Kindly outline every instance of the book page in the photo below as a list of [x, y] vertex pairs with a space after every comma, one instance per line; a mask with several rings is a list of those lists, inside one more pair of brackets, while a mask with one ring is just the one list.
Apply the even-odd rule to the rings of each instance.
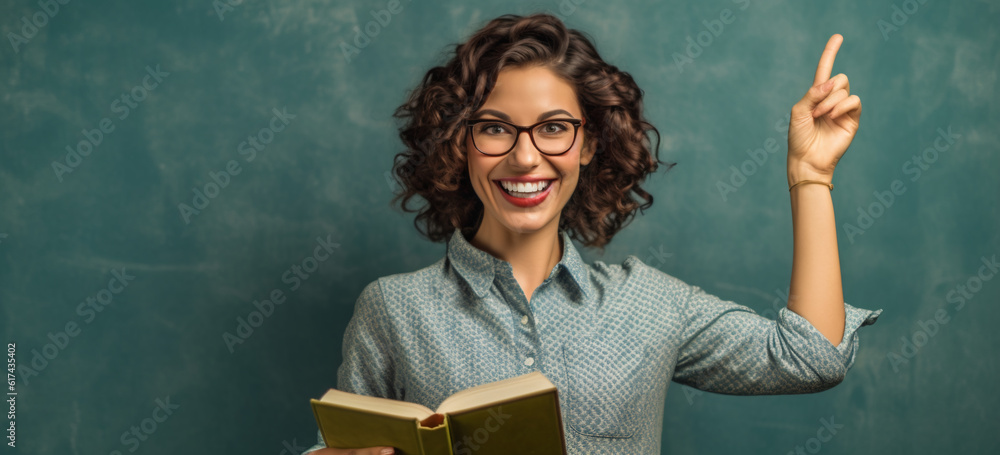
[[534, 372], [519, 376], [495, 382], [477, 386], [457, 392], [443, 401], [436, 411], [441, 414], [446, 414], [450, 412], [485, 406], [496, 403], [515, 400], [521, 397], [529, 396], [548, 391], [556, 390], [555, 386], [539, 371]]
[[435, 413], [431, 410], [420, 404], [377, 397], [359, 395], [334, 389], [330, 389], [319, 401], [342, 407], [393, 417], [408, 418], [423, 420]]

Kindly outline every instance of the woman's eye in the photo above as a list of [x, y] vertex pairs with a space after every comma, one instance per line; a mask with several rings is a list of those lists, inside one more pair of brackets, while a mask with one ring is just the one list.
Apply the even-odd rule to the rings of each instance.
[[506, 133], [507, 131], [506, 125], [495, 123], [485, 123], [481, 125], [481, 126], [479, 131], [484, 134], [494, 135], [498, 135]]
[[564, 122], [552, 122], [541, 125], [541, 132], [547, 134], [554, 134], [563, 132], [568, 130], [568, 128]]

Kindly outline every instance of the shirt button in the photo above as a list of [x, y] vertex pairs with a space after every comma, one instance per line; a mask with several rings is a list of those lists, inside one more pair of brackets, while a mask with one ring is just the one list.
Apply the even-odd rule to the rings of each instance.
[[520, 319], [521, 324], [527, 326], [528, 324], [529, 319], [527, 315], [523, 315], [525, 316], [522, 316], [521, 321]]
[[534, 359], [531, 357], [527, 357], [524, 362], [525, 365], [528, 366], [532, 366], [534, 362]]

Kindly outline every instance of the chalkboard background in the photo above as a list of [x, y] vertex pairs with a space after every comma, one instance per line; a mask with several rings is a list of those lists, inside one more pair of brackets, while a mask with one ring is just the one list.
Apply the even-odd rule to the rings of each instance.
[[[858, 307], [885, 310], [877, 325], [863, 328], [857, 362], [842, 384], [822, 394], [736, 398], [672, 386], [664, 416], [663, 453], [809, 453], [984, 453], [997, 451], [999, 280], [982, 264], [1000, 254], [998, 91], [1000, 2], [990, 1], [891, 0], [836, 2], [739, 0], [609, 3], [586, 0], [478, 3], [401, 1], [385, 26], [369, 25], [389, 1], [298, 2], [222, 1], [141, 2], [4, 0], [0, 8], [0, 132], [0, 326], [4, 343], [16, 343], [16, 448], [3, 453], [61, 454], [168, 453], [292, 453], [315, 443], [315, 424], [307, 401], [335, 384], [343, 332], [362, 287], [380, 276], [416, 270], [441, 258], [445, 247], [419, 237], [409, 215], [389, 207], [393, 188], [384, 177], [401, 145], [391, 113], [429, 67], [444, 62], [445, 52], [497, 14], [550, 11], [593, 37], [603, 57], [633, 75], [645, 92], [647, 115], [663, 134], [661, 157], [678, 165], [649, 179], [656, 204], [617, 236], [603, 255], [583, 249], [586, 260], [619, 263], [629, 254], [714, 294], [772, 315], [788, 285], [792, 254], [790, 210], [784, 168], [786, 114], [809, 86], [824, 43], [835, 32], [845, 37], [833, 71], [846, 73], [864, 105], [860, 130], [836, 172], [834, 196], [846, 301]], [[773, 138], [782, 146], [758, 166], [747, 153]], [[256, 303], [269, 315], [236, 332]], [[727, 8], [733, 18], [716, 36], [706, 32]], [[822, 442], [816, 432], [833, 424], [837, 434]], [[346, 57], [342, 47], [356, 41], [367, 45]], [[276, 289], [284, 302], [271, 308], [265, 302]], [[312, 271], [294, 279], [293, 265]], [[134, 425], [143, 437], [125, 436]]]

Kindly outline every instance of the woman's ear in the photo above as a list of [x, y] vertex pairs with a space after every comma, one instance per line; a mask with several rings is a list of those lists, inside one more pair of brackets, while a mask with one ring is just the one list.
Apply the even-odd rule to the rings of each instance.
[[583, 143], [581, 149], [581, 154], [580, 159], [581, 165], [585, 166], [589, 164], [592, 160], [595, 154], [596, 150], [596, 142], [585, 136], [583, 139]]

